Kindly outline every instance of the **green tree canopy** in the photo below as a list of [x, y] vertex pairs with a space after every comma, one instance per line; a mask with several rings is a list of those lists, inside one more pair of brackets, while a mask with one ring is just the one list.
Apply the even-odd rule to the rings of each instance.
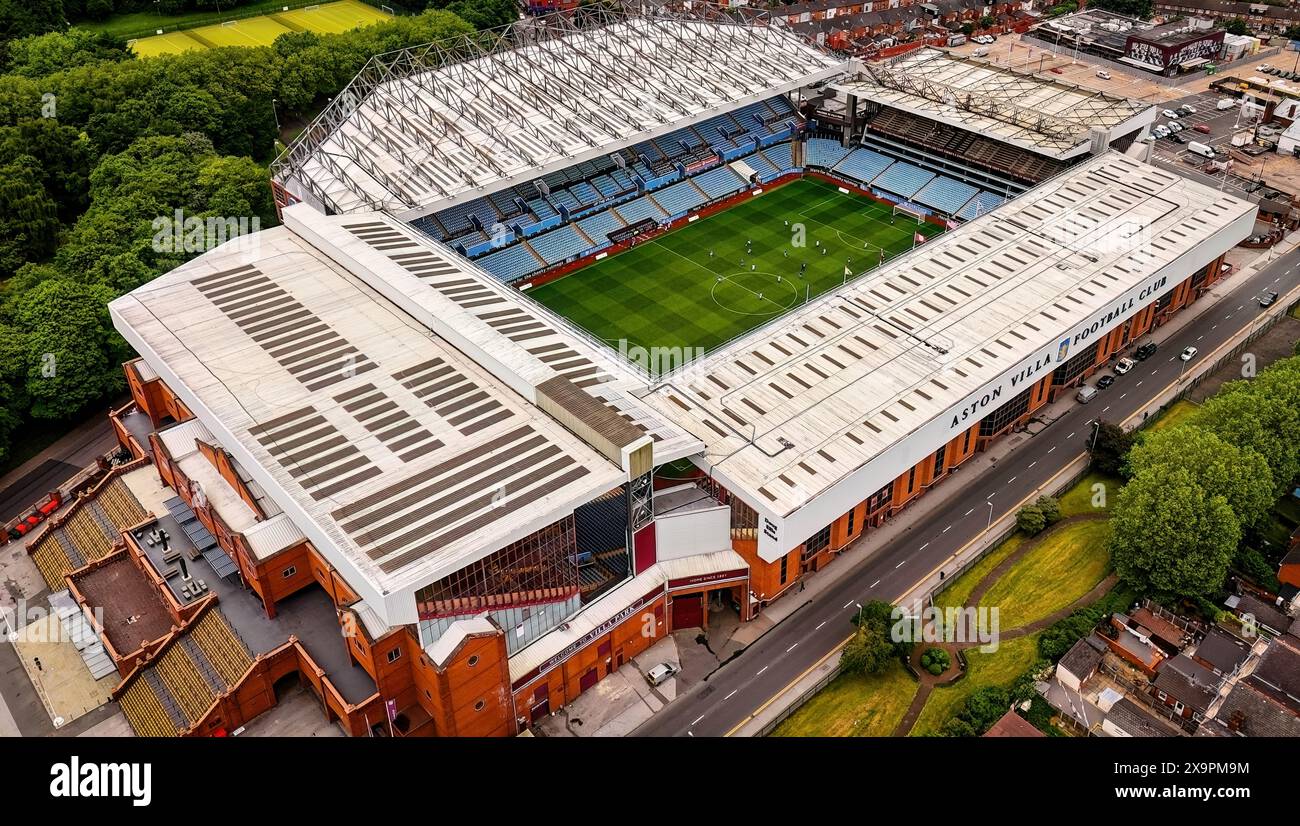
[[1140, 474], [1158, 466], [1185, 470], [1202, 490], [1223, 494], [1243, 528], [1255, 525], [1271, 508], [1274, 498], [1271, 472], [1263, 456], [1249, 447], [1239, 448], [1225, 441], [1211, 431], [1193, 424], [1186, 423], [1151, 433], [1131, 452], [1130, 463], [1135, 474]]
[[1241, 536], [1241, 526], [1223, 493], [1210, 493], [1202, 489], [1187, 469], [1162, 465], [1154, 466], [1138, 474], [1122, 488], [1112, 509], [1110, 550], [1113, 563], [1120, 578], [1141, 592], [1178, 597], [1211, 594], [1221, 586]]

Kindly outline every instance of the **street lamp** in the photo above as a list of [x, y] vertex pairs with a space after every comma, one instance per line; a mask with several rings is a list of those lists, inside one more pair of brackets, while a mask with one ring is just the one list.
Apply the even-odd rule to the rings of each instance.
[[1092, 421], [1094, 432], [1090, 445], [1089, 452], [1095, 452], [1095, 445], [1100, 431], [1101, 423], [1100, 418]]
[[987, 503], [989, 507], [989, 513], [988, 520], [986, 526], [986, 530], [991, 529], [991, 523], [993, 516], [993, 504], [990, 499]]
[[275, 121], [277, 136], [281, 128], [278, 118], [277, 106], [278, 100], [272, 97], [271, 103], [273, 115]]

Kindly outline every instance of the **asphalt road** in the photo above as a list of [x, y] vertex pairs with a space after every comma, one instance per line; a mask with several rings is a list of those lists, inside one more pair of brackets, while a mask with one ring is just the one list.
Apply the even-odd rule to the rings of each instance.
[[[1208, 310], [1203, 303], [1214, 299], [1208, 294], [1185, 312], [1204, 313], [1198, 324], [1188, 325], [1160, 344], [1159, 352], [1116, 381], [1088, 405], [1077, 405], [1008, 454], [983, 475], [987, 484], [969, 487], [964, 494], [938, 508], [931, 519], [879, 548], [851, 551], [836, 564], [854, 566], [844, 572], [829, 568], [825, 575], [841, 577], [806, 606], [799, 609], [689, 693], [677, 699], [635, 731], [634, 736], [725, 736], [850, 636], [854, 604], [875, 598], [895, 602], [927, 574], [984, 531], [990, 521], [988, 502], [994, 502], [994, 521], [1015, 509], [1017, 504], [1086, 451], [1093, 419], [1120, 421], [1143, 407], [1179, 376], [1179, 354], [1186, 346], [1197, 346], [1201, 359], [1260, 313], [1257, 296], [1272, 289], [1283, 293], [1300, 283], [1300, 251], [1285, 254], [1240, 284]], [[1126, 348], [1129, 353], [1148, 337]], [[945, 496], [942, 487], [932, 495]]]

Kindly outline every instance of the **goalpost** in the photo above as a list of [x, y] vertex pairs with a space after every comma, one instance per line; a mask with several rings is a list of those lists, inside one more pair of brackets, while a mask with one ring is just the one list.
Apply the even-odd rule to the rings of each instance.
[[894, 218], [900, 215], [912, 218], [919, 224], [925, 223], [925, 215], [915, 208], [901, 204], [893, 204], [891, 219], [891, 224]]

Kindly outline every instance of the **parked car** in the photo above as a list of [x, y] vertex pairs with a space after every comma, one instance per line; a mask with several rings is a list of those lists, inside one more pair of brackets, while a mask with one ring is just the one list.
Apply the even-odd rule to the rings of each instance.
[[1211, 134], [1211, 129], [1208, 125], [1204, 124], [1197, 124], [1192, 128], [1199, 133], [1206, 134]]
[[1172, 143], [1177, 144], [1185, 144], [1187, 140], [1176, 134], [1170, 136], [1169, 139]]
[[1277, 300], [1278, 294], [1275, 290], [1262, 296], [1259, 301], [1259, 307], [1269, 307]]
[[1111, 80], [1111, 76], [1109, 72], [1103, 71], [1096, 71], [1096, 77], [1105, 80]]
[[1178, 116], [1177, 113], [1170, 109], [1164, 109], [1161, 114], [1164, 117], [1168, 119], [1174, 119]]
[[1168, 136], [1170, 132], [1166, 126], [1159, 125], [1152, 128], [1152, 132], [1156, 137], [1162, 139]]
[[1257, 65], [1256, 69], [1262, 72], [1266, 72], [1273, 68], [1271, 64], [1264, 63]]
[[670, 678], [679, 673], [680, 669], [675, 665], [670, 663], [664, 662], [651, 667], [645, 674], [645, 678], [650, 685], [656, 687], [660, 685]]
[[1115, 376], [1107, 374], [1099, 378], [1096, 384], [1097, 389], [1104, 389], [1112, 385], [1115, 381]]
[[1183, 105], [1179, 106], [1176, 111], [1183, 116], [1194, 114], [1198, 111], [1195, 108], [1184, 103]]
[[1158, 348], [1156, 343], [1149, 342], [1138, 347], [1134, 354], [1135, 358], [1139, 361], [1144, 361], [1155, 353]]
[[1180, 355], [1180, 359], [1186, 362], [1195, 357], [1198, 351], [1196, 347], [1190, 346], [1185, 348]]
[[1076, 400], [1083, 404], [1089, 403], [1097, 394], [1097, 389], [1091, 386], [1083, 385], [1076, 394]]
[[1119, 360], [1115, 365], [1113, 369], [1115, 374], [1119, 375], [1123, 375], [1131, 371], [1136, 366], [1136, 362], [1132, 359], [1127, 357]]
[[1167, 124], [1171, 132], [1177, 132], [1183, 130], [1185, 127], [1185, 125], [1179, 121], [1175, 120], [1171, 121]]

